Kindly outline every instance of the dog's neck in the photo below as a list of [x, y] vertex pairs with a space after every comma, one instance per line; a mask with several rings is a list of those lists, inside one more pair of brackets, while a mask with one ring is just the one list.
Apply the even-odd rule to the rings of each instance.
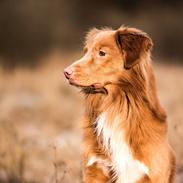
[[150, 119], [145, 119], [144, 122], [148, 120], [151, 121], [156, 118], [158, 121], [162, 122], [166, 121], [166, 115], [164, 111], [160, 105], [157, 97], [156, 90], [155, 81], [152, 69], [150, 64], [144, 64], [142, 65], [138, 65], [130, 70], [128, 70], [126, 75], [124, 74], [119, 79], [117, 84], [111, 84], [106, 86], [107, 94], [104, 93], [86, 94], [86, 115], [89, 119], [91, 127], [95, 122], [101, 113], [107, 113], [107, 118], [112, 121], [118, 116], [125, 121], [126, 125], [128, 126], [129, 132], [136, 131], [138, 125], [143, 123], [142, 118], [143, 120], [146, 113], [146, 118], [148, 117]]

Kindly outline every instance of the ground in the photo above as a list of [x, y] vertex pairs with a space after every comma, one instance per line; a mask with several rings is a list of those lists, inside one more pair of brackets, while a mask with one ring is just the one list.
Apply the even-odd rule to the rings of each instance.
[[[81, 148], [81, 132], [80, 121], [82, 117], [83, 109], [82, 103], [83, 99], [81, 94], [78, 89], [69, 86], [63, 75], [63, 71], [64, 67], [79, 57], [79, 54], [73, 54], [71, 56], [55, 53], [46, 59], [46, 64], [35, 69], [18, 68], [13, 71], [5, 71], [0, 67], [0, 160], [0, 182], [5, 183], [72, 183], [80, 183], [82, 174], [81, 169], [81, 162], [80, 158]], [[161, 64], [157, 60], [154, 66], [157, 81], [158, 91], [161, 101], [168, 113], [169, 131], [169, 137], [171, 144], [176, 151], [178, 168], [177, 169], [177, 183], [183, 183], [183, 148], [182, 144], [183, 136], [183, 115], [182, 111], [183, 105], [183, 66], [179, 65]]]

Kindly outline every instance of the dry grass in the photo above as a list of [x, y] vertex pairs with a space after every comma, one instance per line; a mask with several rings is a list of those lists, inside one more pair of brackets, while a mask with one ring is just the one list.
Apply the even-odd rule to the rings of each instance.
[[[0, 161], [0, 182], [5, 183], [71, 183], [77, 183], [81, 182], [81, 164], [80, 160], [81, 144], [81, 132], [79, 122], [82, 115], [82, 98], [78, 90], [68, 85], [62, 73], [65, 61], [72, 61], [74, 57], [77, 58], [75, 54], [73, 57], [54, 54], [47, 59], [47, 64], [39, 68], [32, 70], [19, 68], [12, 72], [6, 72], [0, 69]], [[169, 117], [169, 134], [171, 142], [176, 151], [178, 160], [179, 173], [177, 182], [181, 183], [181, 173], [183, 165], [183, 149], [182, 145], [183, 135], [183, 116], [182, 112], [183, 104], [183, 67], [164, 65], [156, 65], [155, 68], [158, 85], [158, 91], [162, 102], [168, 111]]]

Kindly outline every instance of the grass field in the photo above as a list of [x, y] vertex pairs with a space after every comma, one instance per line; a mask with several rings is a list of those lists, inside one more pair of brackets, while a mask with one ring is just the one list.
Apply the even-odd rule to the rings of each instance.
[[[69, 86], [62, 73], [64, 67], [77, 58], [79, 54], [72, 54], [72, 56], [63, 55], [55, 53], [46, 59], [46, 64], [35, 69], [18, 68], [10, 72], [4, 70], [0, 68], [0, 160], [0, 183], [77, 183], [81, 182], [81, 164], [80, 160], [81, 144], [81, 134], [80, 121], [82, 117], [83, 110], [82, 103], [82, 96], [76, 88]], [[177, 183], [183, 183], [183, 177], [183, 148], [182, 144], [183, 138], [183, 66], [155, 64], [155, 70], [158, 87], [158, 92], [162, 103], [168, 112], [169, 130], [170, 141], [176, 152], [178, 165], [177, 176]]]

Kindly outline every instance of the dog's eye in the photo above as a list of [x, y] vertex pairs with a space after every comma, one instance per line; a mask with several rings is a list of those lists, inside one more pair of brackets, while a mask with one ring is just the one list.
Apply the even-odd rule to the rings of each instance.
[[104, 51], [100, 50], [99, 52], [99, 56], [105, 56], [106, 54]]

